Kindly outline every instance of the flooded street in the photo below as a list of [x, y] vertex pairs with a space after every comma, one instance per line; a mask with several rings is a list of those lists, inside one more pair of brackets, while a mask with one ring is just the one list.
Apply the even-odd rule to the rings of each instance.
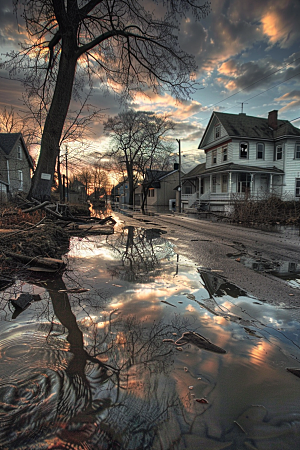
[[[300, 369], [300, 329], [299, 316], [294, 308], [274, 306], [245, 292], [223, 276], [222, 271], [202, 266], [176, 252], [174, 241], [167, 239], [162, 229], [125, 226], [118, 223], [112, 236], [72, 237], [69, 254], [64, 258], [68, 267], [61, 277], [46, 274], [33, 275], [25, 281], [20, 278], [0, 292], [0, 403], [0, 449], [120, 449], [136, 450], [143, 449], [166, 450], [170, 449], [237, 450], [249, 449], [268, 450], [297, 449], [300, 445], [300, 378], [287, 369]], [[299, 280], [295, 279], [293, 289], [299, 290]]]

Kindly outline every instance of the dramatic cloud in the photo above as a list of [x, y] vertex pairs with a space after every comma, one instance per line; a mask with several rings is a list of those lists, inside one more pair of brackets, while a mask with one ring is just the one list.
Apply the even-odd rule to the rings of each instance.
[[285, 94], [276, 100], [286, 105], [281, 108], [280, 107], [280, 112], [284, 112], [290, 110], [299, 110], [300, 104], [300, 90], [294, 90], [290, 92]]

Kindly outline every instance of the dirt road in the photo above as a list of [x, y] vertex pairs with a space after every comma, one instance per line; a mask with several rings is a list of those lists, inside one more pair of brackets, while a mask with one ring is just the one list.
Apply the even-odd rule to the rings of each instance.
[[[158, 228], [166, 232], [165, 237], [174, 243], [176, 252], [191, 259], [200, 267], [218, 271], [231, 282], [255, 297], [259, 300], [289, 308], [295, 308], [300, 307], [300, 281], [295, 281], [294, 288], [288, 280], [292, 277], [297, 278], [294, 271], [298, 271], [298, 280], [300, 279], [300, 238], [298, 234], [285, 231], [281, 233], [277, 232], [269, 232], [222, 223], [218, 223], [209, 221], [190, 218], [183, 215], [162, 214], [151, 216], [144, 216], [138, 213], [133, 213], [131, 217], [118, 213], [119, 218], [128, 225], [152, 228]], [[281, 276], [275, 276], [274, 272], [279, 272]]]

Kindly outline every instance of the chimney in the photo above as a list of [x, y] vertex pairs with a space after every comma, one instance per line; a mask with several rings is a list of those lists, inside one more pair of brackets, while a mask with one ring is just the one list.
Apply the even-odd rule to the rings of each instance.
[[179, 170], [179, 163], [174, 163], [174, 170]]
[[277, 118], [278, 110], [273, 110], [268, 113], [268, 124], [273, 130], [277, 130], [278, 126]]

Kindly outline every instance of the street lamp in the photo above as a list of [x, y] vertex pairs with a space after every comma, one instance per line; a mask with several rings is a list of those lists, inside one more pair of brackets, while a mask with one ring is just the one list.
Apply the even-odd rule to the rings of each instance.
[[181, 181], [181, 144], [180, 139], [176, 139], [177, 143], [178, 141], [179, 149], [179, 154], [178, 152], [179, 159], [179, 163], [178, 167], [179, 173], [179, 185], [178, 189], [179, 195], [179, 207], [178, 209], [180, 214], [181, 212], [181, 192], [182, 188]]

